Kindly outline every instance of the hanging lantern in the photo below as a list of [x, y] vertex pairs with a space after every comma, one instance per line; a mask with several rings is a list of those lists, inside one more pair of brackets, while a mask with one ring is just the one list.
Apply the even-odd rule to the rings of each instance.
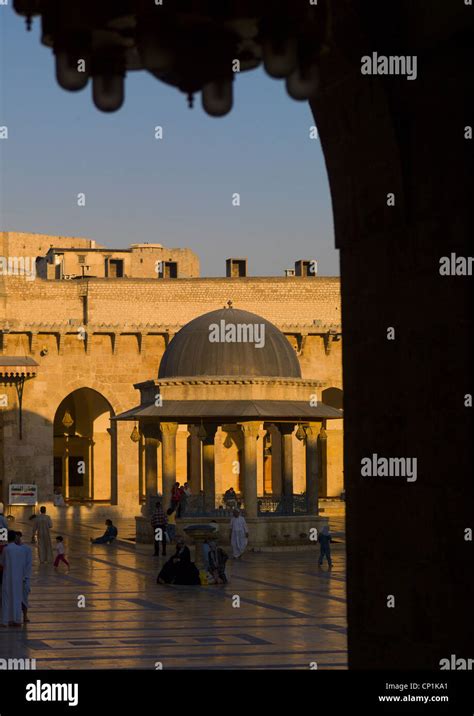
[[67, 429], [68, 429], [73, 425], [74, 421], [69, 411], [66, 411], [63, 417], [62, 422], [63, 426]]
[[315, 96], [319, 86], [319, 68], [315, 62], [302, 68], [298, 67], [286, 78], [286, 86], [288, 94], [294, 99], [298, 101], [305, 101]]
[[205, 111], [211, 116], [218, 117], [223, 116], [231, 111], [233, 103], [233, 89], [232, 85], [233, 77], [213, 81], [204, 85], [202, 92], [202, 104]]
[[205, 440], [207, 437], [207, 433], [202, 423], [201, 424], [198, 430], [197, 435], [200, 440]]
[[264, 39], [263, 46], [263, 56], [265, 69], [269, 75], [275, 78], [285, 78], [291, 74], [297, 65], [297, 45], [295, 37], [280, 36], [278, 37], [269, 37]]
[[122, 106], [124, 99], [124, 76], [120, 73], [106, 73], [108, 74], [94, 75], [92, 84], [93, 90], [93, 100], [96, 107], [104, 112], [112, 112], [116, 111]]
[[232, 447], [233, 443], [232, 439], [228, 433], [227, 434], [223, 444], [225, 448], [229, 449], [230, 448]]
[[295, 435], [298, 440], [301, 441], [305, 440], [306, 436], [306, 434], [302, 425], [300, 424], [299, 424]]
[[140, 434], [136, 424], [135, 424], [131, 434], [130, 437], [131, 440], [136, 443], [140, 441]]
[[[56, 78], [59, 85], [64, 89], [72, 92], [81, 90], [87, 85], [89, 77], [87, 66], [87, 62], [84, 56], [87, 52], [72, 54], [63, 48], [55, 50], [56, 64]], [[83, 71], [79, 71], [79, 63], [84, 62], [84, 67]]]

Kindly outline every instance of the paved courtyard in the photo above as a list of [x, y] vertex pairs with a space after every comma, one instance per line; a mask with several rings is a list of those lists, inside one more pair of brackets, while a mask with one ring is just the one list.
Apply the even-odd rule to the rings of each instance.
[[[266, 669], [307, 669], [316, 661], [318, 669], [347, 669], [345, 581], [345, 549], [342, 518], [331, 519], [331, 528], [337, 541], [332, 547], [335, 565], [332, 572], [317, 567], [318, 547], [310, 551], [248, 553], [241, 562], [229, 561], [230, 584], [224, 586], [179, 587], [156, 585], [156, 576], [164, 558], [152, 557], [152, 546], [133, 544], [133, 520], [118, 522], [120, 540], [114, 545], [90, 545], [89, 538], [103, 533], [103, 524], [96, 521], [72, 522], [72, 514], [59, 520], [53, 513], [54, 528], [51, 535], [63, 534], [71, 567], [69, 574], [55, 573], [52, 565], [39, 565], [35, 545], [30, 611], [31, 623], [21, 629], [0, 629], [0, 658], [35, 658], [37, 669], [157, 669], [161, 663], [163, 669]], [[31, 523], [17, 522], [13, 527], [22, 531], [27, 542], [31, 534]], [[240, 599], [240, 607], [234, 607], [236, 594]]]

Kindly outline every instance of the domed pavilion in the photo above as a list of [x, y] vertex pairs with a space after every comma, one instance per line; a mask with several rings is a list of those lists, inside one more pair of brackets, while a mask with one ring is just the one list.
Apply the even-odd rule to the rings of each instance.
[[[315, 526], [318, 512], [318, 478], [324, 467], [325, 420], [342, 418], [342, 411], [322, 403], [320, 399], [322, 385], [318, 380], [302, 379], [298, 356], [286, 337], [276, 326], [256, 314], [233, 308], [230, 301], [227, 307], [209, 312], [190, 321], [171, 340], [161, 359], [157, 379], [134, 385], [140, 392], [140, 406], [119, 415], [116, 419], [135, 421], [133, 433], [138, 441], [143, 436], [143, 471], [148, 509], [160, 493], [165, 507], [170, 503], [172, 486], [176, 481], [189, 483], [193, 494], [186, 504], [185, 519], [191, 521], [206, 517], [227, 523], [230, 505], [223, 495], [233, 486], [240, 506], [251, 525], [251, 544], [257, 545], [298, 535], [310, 526]], [[304, 488], [296, 493], [294, 487], [293, 450], [305, 451]], [[191, 442], [186, 456], [180, 455], [177, 437], [183, 430]], [[148, 529], [148, 519], [137, 517], [137, 539], [143, 538]]]

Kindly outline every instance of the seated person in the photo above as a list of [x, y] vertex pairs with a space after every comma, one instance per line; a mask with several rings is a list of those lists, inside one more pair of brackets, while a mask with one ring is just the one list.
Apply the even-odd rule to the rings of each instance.
[[195, 585], [200, 585], [199, 571], [191, 560], [190, 550], [185, 544], [183, 539], [178, 539], [176, 546], [176, 552], [164, 565], [157, 577], [157, 583], [162, 584]]
[[237, 503], [237, 495], [235, 492], [233, 487], [231, 487], [224, 493], [223, 500], [225, 505], [227, 509], [231, 509], [235, 507]]
[[54, 492], [53, 498], [53, 502], [56, 507], [65, 507], [66, 503], [60, 489], [58, 487]]
[[111, 544], [118, 535], [118, 530], [113, 524], [112, 520], [108, 519], [105, 522], [106, 526], [106, 530], [103, 536], [95, 539], [90, 538], [91, 544], [105, 544], [103, 543]]
[[208, 570], [216, 584], [226, 584], [228, 580], [225, 573], [225, 568], [228, 556], [222, 548], [217, 546], [215, 542], [209, 542], [208, 565]]

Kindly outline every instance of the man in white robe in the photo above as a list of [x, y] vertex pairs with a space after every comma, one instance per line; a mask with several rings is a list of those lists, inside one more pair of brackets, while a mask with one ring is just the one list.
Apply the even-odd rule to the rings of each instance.
[[9, 530], [8, 537], [8, 543], [2, 552], [3, 571], [2, 594], [2, 626], [21, 626], [22, 622], [22, 612], [23, 582], [25, 573], [26, 559], [26, 553], [20, 546], [16, 544], [16, 532]]
[[239, 559], [246, 549], [248, 542], [248, 528], [244, 517], [241, 515], [239, 510], [235, 509], [233, 512], [233, 516], [230, 523], [231, 535], [231, 544], [234, 558]]

